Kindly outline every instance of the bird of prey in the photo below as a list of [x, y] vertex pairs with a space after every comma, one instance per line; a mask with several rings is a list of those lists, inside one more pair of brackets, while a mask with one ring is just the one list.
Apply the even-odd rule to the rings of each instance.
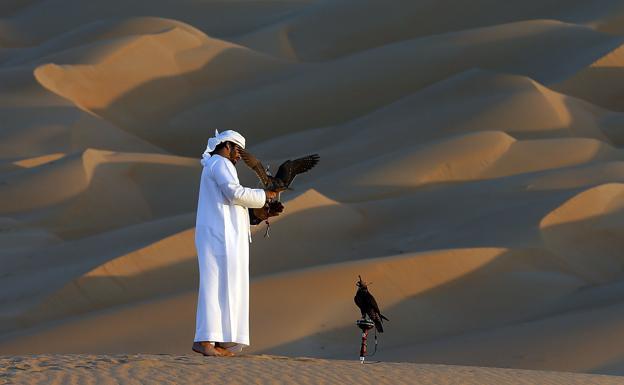
[[377, 331], [383, 334], [383, 326], [382, 324], [383, 320], [390, 320], [381, 314], [375, 298], [373, 296], [368, 290], [366, 282], [362, 281], [361, 276], [359, 276], [359, 281], [355, 283], [358, 288], [354, 298], [355, 304], [359, 307], [363, 320], [367, 315], [374, 323]]
[[296, 176], [309, 170], [317, 164], [320, 158], [317, 153], [293, 160], [288, 160], [280, 165], [275, 176], [271, 175], [258, 159], [253, 155], [244, 149], [240, 149], [239, 152], [243, 160], [256, 174], [266, 190], [275, 191], [279, 193], [290, 188], [290, 186]]

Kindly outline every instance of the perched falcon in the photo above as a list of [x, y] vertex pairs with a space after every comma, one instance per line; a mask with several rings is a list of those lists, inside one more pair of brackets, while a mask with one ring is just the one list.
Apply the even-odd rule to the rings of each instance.
[[310, 155], [293, 160], [288, 160], [281, 164], [275, 176], [271, 175], [257, 158], [244, 149], [240, 149], [239, 152], [243, 160], [257, 175], [266, 190], [281, 192], [290, 188], [291, 183], [298, 174], [306, 172], [315, 166], [318, 162], [320, 158], [317, 154]]
[[376, 301], [372, 294], [368, 291], [367, 284], [359, 277], [359, 281], [355, 283], [358, 288], [354, 298], [355, 304], [359, 307], [363, 319], [367, 316], [373, 321], [377, 330], [381, 333], [383, 333], [383, 327], [382, 322], [385, 320], [390, 321], [385, 316], [381, 314]]

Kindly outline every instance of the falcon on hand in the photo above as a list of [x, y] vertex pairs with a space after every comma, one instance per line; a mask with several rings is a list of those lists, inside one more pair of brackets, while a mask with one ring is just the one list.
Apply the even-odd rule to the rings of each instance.
[[288, 160], [280, 165], [275, 176], [271, 175], [258, 159], [246, 150], [242, 149], [239, 152], [245, 164], [253, 170], [259, 178], [265, 189], [277, 192], [279, 202], [279, 193], [289, 189], [294, 179], [298, 174], [306, 172], [315, 166], [318, 162], [320, 158], [317, 153], [293, 160]]
[[277, 199], [269, 201], [265, 206], [259, 209], [250, 210], [250, 217], [253, 213], [252, 225], [264, 220], [267, 225], [265, 237], [269, 237], [269, 232], [270, 224], [267, 218], [281, 214], [284, 208], [280, 201], [281, 192], [289, 189], [294, 179], [298, 174], [306, 172], [315, 166], [318, 162], [320, 158], [317, 153], [293, 160], [288, 160], [281, 164], [275, 176], [273, 176], [253, 154], [239, 147], [239, 153], [246, 165], [256, 173], [266, 191], [273, 191], [277, 193]]

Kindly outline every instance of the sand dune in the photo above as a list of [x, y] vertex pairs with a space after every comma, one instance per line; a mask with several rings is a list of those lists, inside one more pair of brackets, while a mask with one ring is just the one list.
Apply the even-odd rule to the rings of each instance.
[[49, 39], [39, 45], [23, 48], [2, 63], [5, 66], [13, 66], [29, 64], [45, 64], [46, 60], [55, 62], [78, 63], [85, 64], [90, 63], [96, 63], [107, 57], [106, 53], [110, 54], [124, 45], [116, 46], [106, 42], [144, 35], [157, 35], [176, 28], [181, 29], [200, 38], [203, 34], [192, 26], [175, 20], [151, 17], [136, 17], [138, 18], [98, 20]]
[[[174, 143], [183, 143], [187, 146], [194, 142], [178, 141], [172, 142], [169, 131], [162, 128], [162, 123], [181, 108], [219, 94], [230, 92], [246, 80], [261, 78], [261, 73], [269, 73], [284, 68], [286, 64], [267, 56], [221, 40], [210, 38], [198, 30], [178, 22], [153, 18], [127, 21], [107, 26], [107, 34], [98, 31], [100, 36], [91, 44], [65, 51], [60, 55], [48, 55], [38, 61], [52, 61], [37, 67], [34, 72], [37, 79], [45, 88], [72, 101], [76, 105], [85, 110], [96, 114], [157, 145], [176, 150]], [[67, 65], [68, 61], [75, 64]]]
[[[39, 302], [42, 296], [49, 296], [73, 279], [107, 261], [130, 252], [140, 253], [146, 242], [151, 243], [193, 225], [194, 215], [179, 216], [179, 212], [192, 212], [196, 204], [193, 197], [197, 190], [190, 190], [187, 196], [171, 186], [178, 184], [194, 184], [198, 177], [197, 172], [199, 166], [197, 160], [157, 154], [114, 153], [109, 151], [88, 150], [82, 153], [74, 154], [36, 166], [15, 171], [7, 175], [0, 194], [3, 198], [2, 216], [16, 218], [3, 224], [3, 230], [12, 236], [1, 256], [9, 272], [2, 284], [5, 288], [4, 305], [13, 304], [9, 319], [16, 315], [21, 317], [24, 310]], [[32, 241], [17, 248], [15, 236]], [[91, 255], [94, 245], [106, 246], [95, 255]], [[53, 306], [52, 313], [73, 305]], [[178, 241], [172, 249], [184, 254]], [[178, 201], [176, 206], [162, 201]], [[40, 193], [43, 187], [48, 190], [45, 194]], [[28, 302], [23, 298], [29, 292]], [[85, 205], [93, 207], [85, 211]], [[8, 320], [7, 328], [13, 328]], [[21, 198], [22, 206], [17, 206]]]
[[[619, 344], [624, 293], [622, 251], [624, 160], [624, 113], [622, 109], [622, 0], [493, 2], [403, 1], [390, 5], [372, 1], [217, 1], [149, 2], [50, 0], [12, 0], [0, 4], [0, 349], [1, 382], [82, 381], [86, 367], [99, 372], [101, 382], [149, 377], [158, 382], [181, 376], [194, 380], [186, 365], [201, 365], [234, 381], [233, 369], [258, 382], [294, 382], [429, 383], [620, 383], [622, 379], [557, 373], [424, 365], [428, 363], [624, 374], [624, 353]], [[237, 129], [247, 137], [248, 148], [274, 171], [284, 160], [318, 152], [322, 161], [282, 195], [285, 213], [271, 220], [270, 237], [265, 239], [265, 223], [254, 227], [251, 248], [251, 355], [230, 362], [186, 356], [130, 356], [136, 353], [191, 354], [198, 280], [193, 230], [201, 167], [198, 159], [214, 130]], [[334, 359], [356, 359], [360, 335], [353, 323], [360, 315], [352, 301], [358, 274], [367, 280], [388, 319], [375, 360], [419, 362], [362, 366]], [[116, 353], [124, 356], [14, 356], [34, 353]], [[244, 185], [258, 187], [257, 177], [241, 163], [236, 167]], [[316, 357], [291, 360], [282, 355]]]
[[623, 8], [620, 5], [618, 8], [601, 18], [599, 18], [593, 22], [594, 28], [601, 31], [608, 33], [615, 34], [621, 34], [622, 30], [622, 26], [621, 22], [624, 16]]
[[569, 260], [576, 264], [597, 283], [614, 280], [619, 277], [623, 260], [618, 250], [620, 236], [621, 218], [618, 214], [622, 207], [622, 185], [618, 183], [600, 185], [582, 192], [560, 206], [543, 219], [540, 224], [545, 242], [551, 249], [556, 249]]
[[109, 122], [82, 111], [73, 104], [41, 87], [33, 75], [34, 68], [30, 66], [2, 67], [0, 71], [0, 98], [3, 117], [0, 145], [2, 161], [41, 156], [59, 152], [68, 153], [93, 148], [109, 149], [123, 151], [163, 152], [156, 147], [142, 140], [113, 125]]
[[[414, 354], [413, 359], [419, 362], [438, 362], [442, 361], [458, 365], [479, 365], [484, 362], [492, 363], [496, 366], [504, 366], [540, 368], [550, 368], [562, 371], [581, 370], [585, 372], [620, 373], [622, 366], [622, 356], [616, 341], [621, 332], [622, 304], [613, 305], [566, 313], [554, 317], [536, 320], [469, 336], [460, 336], [438, 343], [424, 344], [416, 350], [403, 348], [388, 352], [388, 359], [400, 359], [406, 354]], [[473, 354], [476, 349], [481, 353], [478, 357]]]
[[[124, 227], [120, 229], [68, 242], [60, 242], [57, 237], [55, 243], [42, 245], [30, 244], [26, 250], [4, 250], [0, 256], [7, 272], [3, 275], [2, 286], [2, 316], [0, 325], [4, 332], [30, 326], [47, 319], [70, 314], [84, 302], [85, 297], [81, 295], [67, 303], [63, 303], [63, 287], [101, 265], [118, 257], [137, 252], [153, 243], [157, 243], [161, 239], [178, 233], [193, 226], [194, 218], [189, 215], [177, 216]], [[42, 301], [50, 296], [52, 306], [47, 307]], [[87, 306], [103, 307], [96, 301], [90, 301]], [[176, 248], [176, 252], [184, 253], [183, 249]], [[14, 231], [9, 227], [5, 227], [5, 231]], [[55, 303], [56, 295], [62, 299]], [[35, 306], [42, 306], [42, 310], [37, 310]]]
[[197, 286], [199, 280], [189, 280], [188, 276], [197, 276], [197, 265], [193, 237], [195, 232], [189, 229], [175, 233], [119, 256], [108, 261], [66, 283], [63, 287], [48, 296], [39, 304], [20, 317], [32, 323], [65, 318], [90, 312], [100, 309], [121, 305], [151, 298], [156, 294], [167, 294], [171, 292], [193, 289]]
[[330, 189], [334, 186], [352, 186], [359, 191], [354, 194], [364, 194], [368, 188], [383, 187], [393, 187], [397, 190], [403, 188], [434, 183], [493, 178], [563, 167], [601, 160], [611, 160], [622, 159], [624, 154], [599, 141], [579, 138], [517, 141], [505, 133], [497, 132], [482, 132], [435, 143], [419, 150], [408, 152], [404, 149], [375, 157], [350, 167], [345, 168], [317, 182], [326, 189]]
[[[251, 138], [258, 140], [268, 139], [270, 135], [264, 127], [268, 126], [278, 135], [320, 126], [340, 124], [384, 106], [433, 83], [474, 67], [529, 76], [540, 81], [549, 83], [571, 75], [600, 56], [621, 44], [621, 38], [599, 34], [588, 28], [551, 21], [540, 20], [516, 23], [402, 41], [335, 60], [308, 67], [298, 76], [196, 106], [181, 113], [171, 121], [172, 127], [181, 130], [191, 127], [198, 130], [200, 126], [208, 124], [216, 126], [231, 125], [245, 127]], [[565, 71], [551, 69], [560, 54], [569, 58]], [[246, 114], [233, 116], [229, 111], [244, 107]], [[289, 109], [276, 112], [277, 106], [289, 104]], [[586, 50], [578, 49], [579, 45], [586, 45]], [[495, 42], [506, 41], [504, 45]], [[298, 89], [294, 95], [291, 89]]]
[[[409, 127], [417, 127], [420, 140], [459, 133], [488, 130], [505, 132], [519, 138], [578, 136], [606, 140], [602, 130], [605, 125], [602, 120], [621, 115], [597, 107], [578, 99], [554, 92], [543, 85], [527, 77], [496, 73], [476, 69], [464, 72], [434, 84], [399, 100], [372, 113], [348, 123], [348, 126], [358, 126], [360, 135], [368, 137], [375, 134], [374, 129], [392, 119], [393, 125], [385, 129], [404, 130]], [[445, 117], [429, 113], [436, 106], [442, 106], [447, 113]]]
[[35, 157], [44, 156], [59, 152], [68, 153], [94, 148], [121, 151], [140, 151], [159, 153], [164, 152], [156, 146], [123, 131], [106, 121], [86, 113], [73, 106], [33, 106], [24, 108], [18, 107], [12, 108], [2, 134], [2, 140], [0, 144], [2, 151], [2, 160], [12, 162]]
[[617, 111], [624, 111], [624, 105], [621, 91], [623, 83], [621, 79], [624, 72], [624, 46], [620, 46], [605, 55], [581, 70], [575, 75], [556, 85], [556, 89], [562, 92], [590, 101], [595, 104]]
[[556, 170], [552, 172], [541, 173], [541, 175], [532, 175], [527, 183], [528, 189], [532, 190], [553, 189], [567, 189], [586, 186], [597, 185], [609, 182], [620, 182], [624, 176], [624, 165], [620, 162], [604, 162], [600, 163], [580, 166], [562, 170]]
[[[89, 4], [74, 0], [55, 0], [51, 1], [23, 1], [11, 7], [15, 11], [0, 23], [0, 42], [7, 47], [39, 45], [52, 37], [58, 36], [79, 26], [106, 19], [148, 16], [157, 16], [173, 18], [206, 29], [209, 33], [220, 36], [244, 33], [269, 23], [307, 4], [306, 0], [284, 1], [268, 1], [260, 2], [248, 1], [228, 3], [229, 2], [185, 0], [175, 5], [167, 1], [155, 1], [148, 4], [120, 1], [111, 2], [97, 2]], [[72, 9], [71, 13], [63, 12], [63, 9]]]
[[[555, 93], [525, 77], [497, 74], [479, 70], [470, 70], [430, 86], [371, 113], [338, 126], [330, 126], [294, 133], [266, 141], [253, 147], [263, 157], [290, 157], [305, 153], [320, 152], [325, 156], [319, 167], [326, 170], [338, 168], [344, 164], [399, 150], [417, 148], [430, 141], [478, 131], [502, 131], [516, 138], [526, 139], [537, 138], [587, 137], [618, 143], [620, 114], [608, 111], [579, 100]], [[387, 140], [395, 140], [392, 146], [381, 145]], [[433, 113], [437, 107], [444, 110], [445, 114]], [[277, 163], [272, 158], [267, 163]], [[348, 150], [343, 144], [349, 143]]]
[[[22, 214], [18, 216], [24, 224], [46, 228], [65, 238], [76, 238], [108, 230], [125, 225], [193, 210], [196, 204], [192, 198], [198, 189], [184, 193], [164, 187], [170, 184], [191, 184], [196, 182], [199, 165], [197, 160], [157, 154], [124, 154], [90, 149], [40, 166], [13, 172], [5, 177], [4, 184], [0, 189], [3, 204], [0, 208], [3, 215]], [[177, 205], [162, 205], [163, 201], [178, 201]], [[82, 210], [86, 206], [91, 206], [91, 210]], [[41, 193], [42, 188], [48, 189], [45, 194]], [[58, 184], [62, 184], [63, 188], [54, 188]]]
[[[253, 351], [275, 348], [280, 345], [290, 353], [302, 352], [307, 349], [309, 355], [324, 352], [323, 346], [334, 340], [341, 344], [328, 347], [324, 354], [343, 356], [348, 352], [349, 341], [357, 341], [357, 332], [352, 325], [358, 314], [350, 307], [344, 307], [343, 297], [352, 295], [353, 281], [358, 273], [366, 272], [366, 279], [378, 282], [392, 276], [394, 285], [376, 289], [377, 296], [392, 310], [399, 303], [420, 314], [416, 319], [397, 316], [393, 323], [405, 330], [404, 323], [416, 322], [429, 327], [416, 328], [408, 335], [390, 337], [388, 344], [402, 344], [407, 340], [417, 342], [493, 323], [508, 322], [526, 312], [527, 308], [539, 309], [531, 293], [509, 289], [505, 294], [514, 296], [517, 301], [510, 301], [502, 293], [491, 292], [481, 311], [464, 314], [464, 318], [450, 317], [456, 321], [434, 326], [439, 313], [457, 312], [461, 314], [484, 299], [475, 292], [488, 293], [487, 286], [496, 287], [508, 273], [511, 279], [515, 270], [557, 268], [559, 264], [556, 259], [539, 259], [531, 252], [511, 252], [504, 249], [467, 249], [443, 251], [357, 261], [265, 277], [253, 281], [252, 313], [256, 314], [252, 323], [252, 332], [255, 336]], [[187, 293], [145, 303], [139, 307], [120, 307], [85, 317], [75, 318], [70, 322], [21, 337], [5, 345], [11, 349], [39, 351], [48, 343], [54, 343], [60, 351], [71, 352], [80, 351], [89, 346], [100, 346], [96, 352], [117, 351], [114, 344], [124, 344], [124, 349], [131, 347], [131, 341], [123, 343], [124, 338], [139, 331], [142, 321], [138, 314], [154, 315], [164, 306], [179, 309], [175, 318], [180, 322], [185, 314], [193, 314], [196, 298], [192, 290]], [[543, 291], [545, 284], [549, 289], [549, 297], [542, 298], [542, 304], [568, 293], [583, 283], [576, 278], [562, 276], [553, 282], [554, 272], [549, 280], [528, 275], [515, 278], [517, 286], [524, 287], [528, 279], [536, 293]], [[273, 315], [280, 308], [291, 308], [304, 301], [308, 309], [276, 320]], [[167, 337], [172, 351], [184, 352], [188, 347], [184, 340], [176, 340], [180, 334], [189, 334], [189, 330], [180, 330], [175, 336]], [[101, 322], [120, 325], [109, 333], [91, 333]], [[464, 309], [445, 305], [449, 296], [457, 297], [461, 292]], [[81, 333], [77, 338], [63, 342], [59, 337], [68, 329]], [[173, 321], [168, 317], [150, 327], [151, 331], [161, 330]], [[434, 290], [437, 294], [422, 302], [417, 300], [418, 296]], [[261, 332], [269, 327], [281, 329], [279, 336]], [[292, 289], [281, 293], [279, 303], [273, 299], [281, 286]], [[505, 303], [507, 312], [492, 318]], [[298, 289], [310, 286], [317, 288], [314, 292]], [[150, 351], [156, 347], [142, 344], [141, 348]], [[313, 343], [306, 337], [315, 335]], [[287, 345], [298, 340], [298, 346]], [[192, 326], [193, 319], [185, 322]], [[322, 280], [326, 285], [317, 285]], [[415, 298], [406, 303], [406, 298]]]
[[[419, 187], [439, 183], [491, 179], [550, 170], [621, 159], [622, 155], [619, 151], [604, 143], [593, 139], [571, 138], [528, 140], [516, 140], [507, 134], [495, 131], [474, 133], [431, 142], [426, 146], [411, 145], [409, 140], [388, 149], [384, 148], [371, 152], [376, 139], [373, 135], [351, 139], [352, 151], [345, 152], [339, 143], [319, 153], [330, 160], [319, 166], [322, 175], [309, 181], [303, 181], [301, 187], [313, 186], [332, 198], [350, 202], [407, 193]], [[272, 148], [262, 147], [262, 152], [270, 153]], [[524, 190], [532, 183], [528, 182], [518, 189]], [[312, 151], [311, 147], [299, 153]], [[352, 165], [340, 167], [350, 161]]]
[[[568, 22], [584, 23], [610, 16], [611, 12], [619, 7], [614, 1], [602, 1], [591, 6], [581, 1], [569, 1], [564, 9], [555, 1], [543, 1], [538, 8], [531, 2], [515, 2], [504, 4], [490, 0], [482, 0], [468, 4], [458, 0], [446, 0], [435, 2], [422, 2], [402, 1], [397, 3], [390, 10], [383, 4], [373, 1], [356, 1], [320, 2], [309, 7], [305, 11], [296, 13], [282, 21], [253, 32], [243, 37], [241, 41], [258, 49], [265, 49], [269, 52], [308, 61], [325, 60], [411, 38], [531, 19], [556, 19]], [[281, 40], [285, 37], [289, 40], [287, 45], [267, 44], [267, 42]], [[324, 25], [328, 27], [319, 30], [317, 25]]]

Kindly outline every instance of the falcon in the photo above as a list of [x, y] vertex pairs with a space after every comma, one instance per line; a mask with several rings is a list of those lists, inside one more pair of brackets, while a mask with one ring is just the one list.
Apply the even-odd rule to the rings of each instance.
[[280, 165], [275, 176], [270, 173], [254, 155], [243, 149], [238, 150], [245, 164], [255, 172], [266, 190], [276, 191], [278, 194], [289, 189], [294, 179], [298, 174], [306, 172], [315, 166], [318, 162], [320, 158], [318, 154], [314, 154], [293, 160], [288, 160]]
[[355, 304], [359, 307], [363, 320], [368, 316], [374, 323], [377, 331], [383, 334], [383, 326], [382, 324], [383, 320], [390, 320], [381, 314], [375, 298], [373, 296], [368, 290], [366, 282], [362, 281], [361, 276], [359, 276], [359, 281], [355, 283], [358, 288], [354, 298]]

